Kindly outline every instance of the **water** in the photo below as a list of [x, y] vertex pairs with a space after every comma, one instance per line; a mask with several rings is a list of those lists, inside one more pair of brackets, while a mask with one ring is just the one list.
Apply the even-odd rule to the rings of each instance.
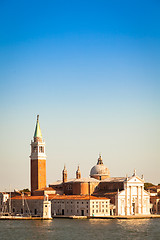
[[125, 239], [129, 240], [132, 239], [136, 240], [138, 239], [143, 240], [147, 239], [148, 240], [160, 240], [160, 219], [134, 219], [126, 220], [94, 219], [87, 220], [87, 219], [82, 220], [78, 219], [54, 219], [52, 220], [47, 220], [43, 221], [39, 220], [31, 221], [33, 220], [6, 220], [0, 221], [0, 239], [7, 239], [21, 240], [25, 239], [32, 240], [51, 240], [49, 239], [58, 240], [80, 240], [84, 239], [86, 240], [90, 240], [97, 239], [95, 240], [112, 239]]

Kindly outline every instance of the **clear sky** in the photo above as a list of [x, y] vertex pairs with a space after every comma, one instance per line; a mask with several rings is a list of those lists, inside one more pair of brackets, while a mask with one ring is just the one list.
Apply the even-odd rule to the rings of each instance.
[[40, 114], [40, 123], [42, 134], [46, 141], [47, 157], [47, 184], [60, 179], [64, 163], [66, 164], [69, 178], [75, 177], [75, 172], [79, 163], [82, 177], [88, 177], [92, 166], [96, 164], [99, 152], [101, 152], [104, 163], [110, 170], [112, 176], [120, 176], [131, 175], [135, 167], [138, 175], [144, 174], [145, 180], [156, 184], [160, 182], [160, 47], [160, 4], [159, 0], [131, 1], [125, 0], [73, 1], [60, 0], [44, 1], [16, 1], [0, 0], [0, 7], [0, 140], [0, 190], [9, 189], [9, 184], [13, 188], [20, 189], [30, 187], [30, 142], [33, 137], [36, 121], [36, 115]]

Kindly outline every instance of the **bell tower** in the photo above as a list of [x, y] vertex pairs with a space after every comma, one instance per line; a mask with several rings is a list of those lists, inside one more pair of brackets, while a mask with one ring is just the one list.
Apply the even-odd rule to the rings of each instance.
[[64, 166], [64, 170], [63, 168], [62, 175], [63, 182], [64, 184], [67, 180], [67, 170], [65, 164]]
[[46, 161], [45, 146], [45, 142], [43, 138], [42, 139], [42, 135], [39, 122], [39, 115], [37, 115], [37, 120], [33, 141], [31, 141], [31, 157], [30, 155], [31, 161], [31, 193], [37, 189], [40, 189], [46, 187]]
[[80, 179], [81, 178], [81, 174], [79, 166], [79, 164], [76, 172], [76, 179]]

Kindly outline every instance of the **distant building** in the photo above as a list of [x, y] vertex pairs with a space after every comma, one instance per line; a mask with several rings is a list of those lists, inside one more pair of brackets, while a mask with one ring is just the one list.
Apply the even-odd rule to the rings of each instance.
[[5, 192], [1, 192], [0, 195], [0, 214], [6, 214], [4, 213], [8, 212], [8, 207], [7, 202], [10, 196], [10, 194]]
[[147, 190], [150, 194], [151, 209], [151, 213], [154, 214], [160, 214], [160, 185], [155, 186], [157, 185], [150, 187], [147, 188]]

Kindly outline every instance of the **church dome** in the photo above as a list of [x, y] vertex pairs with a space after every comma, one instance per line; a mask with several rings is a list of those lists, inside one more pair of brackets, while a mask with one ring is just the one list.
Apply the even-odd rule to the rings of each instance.
[[102, 160], [101, 155], [100, 155], [98, 159], [97, 165], [93, 166], [90, 172], [90, 177], [92, 177], [100, 180], [104, 179], [108, 177], [110, 177], [110, 172], [108, 168], [104, 165]]
[[90, 172], [90, 174], [91, 176], [96, 174], [97, 175], [108, 175], [108, 168], [104, 165], [96, 165], [93, 167], [92, 168]]

